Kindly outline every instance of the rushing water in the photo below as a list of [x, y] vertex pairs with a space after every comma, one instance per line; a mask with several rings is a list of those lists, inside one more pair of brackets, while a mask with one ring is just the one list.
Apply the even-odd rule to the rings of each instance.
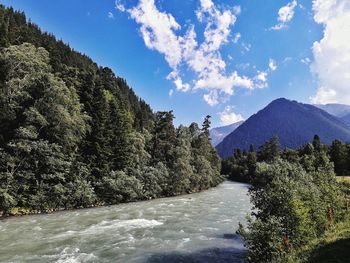
[[239, 222], [245, 222], [245, 216], [250, 212], [250, 205], [247, 193], [248, 186], [244, 184], [226, 182], [215, 188], [201, 193], [170, 198], [91, 209], [62, 212], [46, 215], [30, 216], [6, 219], [0, 222], [0, 262], [123, 262], [165, 262], [240, 262], [241, 255], [244, 250], [242, 242], [235, 234]]

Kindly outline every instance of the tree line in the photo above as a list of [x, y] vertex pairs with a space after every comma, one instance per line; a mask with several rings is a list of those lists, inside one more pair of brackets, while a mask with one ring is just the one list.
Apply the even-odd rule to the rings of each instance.
[[200, 191], [219, 184], [222, 180], [220, 173], [221, 165], [220, 160], [209, 140], [210, 116], [206, 117], [201, 128], [195, 122], [189, 126], [173, 127], [174, 116], [172, 111], [157, 112], [153, 113], [149, 105], [137, 96], [124, 80], [114, 75], [111, 69], [98, 66], [86, 56], [75, 51], [61, 41], [57, 41], [54, 36], [43, 32], [34, 24], [27, 21], [24, 14], [0, 5], [0, 213], [5, 214], [26, 213], [111, 204], [169, 196]]
[[249, 151], [237, 149], [234, 150], [234, 154], [230, 157], [227, 158], [222, 161], [222, 174], [226, 175], [231, 180], [248, 183], [251, 181], [251, 177], [254, 173], [257, 162], [269, 161], [276, 157], [280, 157], [284, 159], [292, 158], [290, 157], [293, 156], [294, 160], [301, 157], [307, 153], [313, 152], [322, 145], [323, 150], [334, 166], [334, 171], [337, 176], [350, 176], [350, 144], [341, 142], [340, 140], [334, 140], [330, 146], [321, 144], [319, 136], [315, 135], [313, 143], [310, 143], [295, 150], [289, 149], [281, 149], [277, 136], [275, 137], [263, 145], [256, 151], [253, 145], [251, 145]]
[[249, 152], [243, 152], [236, 150], [233, 156], [223, 161], [223, 171], [230, 174], [230, 178], [248, 182], [251, 184], [249, 192], [253, 206], [253, 212], [248, 218], [248, 222], [246, 226], [241, 225], [238, 232], [243, 238], [248, 249], [246, 257], [247, 262], [294, 262], [296, 253], [301, 262], [307, 261], [307, 255], [303, 255], [300, 251], [344, 219], [349, 214], [350, 186], [347, 182], [337, 182], [336, 173], [340, 175], [347, 174], [346, 159], [350, 155], [346, 152], [349, 146], [338, 141], [334, 141], [330, 147], [321, 143], [320, 138], [316, 135], [312, 143], [303, 146], [296, 150], [286, 149], [282, 150], [276, 137], [265, 143], [256, 153], [252, 146]]

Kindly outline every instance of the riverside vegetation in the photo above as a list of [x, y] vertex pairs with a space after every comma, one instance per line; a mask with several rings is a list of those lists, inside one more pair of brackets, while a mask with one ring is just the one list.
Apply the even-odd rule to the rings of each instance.
[[173, 124], [173, 111], [153, 113], [149, 105], [136, 96], [125, 80], [115, 76], [111, 69], [98, 66], [86, 56], [75, 51], [48, 33], [44, 33], [34, 24], [27, 21], [24, 14], [0, 5], [0, 213], [4, 215], [12, 214], [29, 213], [112, 204], [177, 195], [200, 191], [219, 184], [222, 180], [220, 173], [220, 160], [209, 140], [210, 116], [206, 117], [202, 127], [194, 123], [187, 127], [182, 126], [175, 128]]
[[251, 183], [250, 193], [253, 210], [252, 216], [248, 218], [248, 223], [246, 227], [240, 226], [239, 233], [243, 238], [248, 249], [246, 258], [248, 262], [348, 262], [350, 256], [346, 247], [350, 240], [350, 223], [349, 218], [350, 184], [345, 180], [337, 180], [336, 174], [345, 176], [349, 171], [349, 166], [350, 147], [337, 140], [329, 147], [321, 143], [320, 138], [316, 135], [313, 142], [294, 150], [289, 149], [281, 150], [279, 145], [278, 138], [273, 138], [262, 146], [256, 154], [252, 146], [249, 152], [235, 150], [235, 155], [223, 161], [223, 172], [230, 175], [230, 178]]

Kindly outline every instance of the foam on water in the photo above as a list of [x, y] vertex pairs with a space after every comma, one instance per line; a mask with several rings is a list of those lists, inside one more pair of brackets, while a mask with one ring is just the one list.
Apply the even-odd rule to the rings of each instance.
[[85, 229], [79, 231], [75, 230], [69, 230], [63, 233], [54, 236], [54, 238], [59, 239], [63, 239], [68, 238], [73, 236], [84, 235], [92, 235], [101, 234], [112, 231], [117, 231], [123, 227], [126, 231], [134, 229], [151, 228], [164, 224], [162, 222], [155, 220], [139, 219], [135, 219], [123, 220], [117, 219], [115, 220], [109, 220], [111, 221], [104, 220], [99, 223], [91, 225]]
[[91, 233], [102, 232], [110, 230], [115, 230], [120, 228], [124, 228], [127, 230], [138, 228], [150, 228], [164, 224], [162, 222], [155, 220], [140, 219], [136, 219], [122, 220], [117, 219], [115, 220], [107, 221], [103, 221], [97, 224], [93, 225], [84, 231], [84, 233]]
[[[226, 182], [216, 188], [193, 195], [161, 199], [86, 210], [70, 211], [48, 215], [18, 218], [0, 221], [0, 262], [31, 262], [40, 263], [53, 262], [66, 263], [75, 262], [88, 263], [92, 262], [143, 263], [151, 259], [162, 259], [175, 263], [173, 256], [177, 254], [180, 260], [195, 257], [198, 262], [238, 262], [235, 257], [243, 250], [242, 241], [234, 237], [239, 222], [244, 223], [245, 217], [250, 211], [249, 199], [246, 185], [235, 183]], [[155, 262], [167, 263], [168, 261], [156, 261]]]
[[92, 253], [82, 253], [79, 248], [75, 248], [65, 247], [62, 251], [58, 256], [56, 262], [59, 263], [80, 263], [91, 262], [95, 262], [97, 261], [97, 257]]

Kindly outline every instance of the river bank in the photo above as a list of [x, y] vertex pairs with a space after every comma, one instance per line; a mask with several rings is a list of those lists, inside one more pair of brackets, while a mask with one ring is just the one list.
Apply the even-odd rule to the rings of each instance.
[[[99, 203], [92, 205], [84, 207], [72, 208], [53, 208], [41, 210], [21, 207], [15, 207], [11, 209], [6, 213], [4, 211], [0, 211], [0, 220], [2, 220], [6, 218], [18, 217], [34, 215], [46, 215], [54, 213], [62, 212], [67, 211], [73, 211], [85, 209], [90, 209], [104, 207], [109, 207], [111, 206], [124, 204], [133, 203], [145, 202], [158, 199], [162, 199], [182, 196], [186, 196], [188, 195], [201, 193], [209, 190], [213, 188], [208, 188], [210, 189], [207, 189], [182, 195], [178, 195], [167, 197], [162, 197], [151, 199], [143, 199], [127, 202], [125, 202], [117, 204], [109, 204]], [[237, 182], [240, 183], [242, 182]]]

